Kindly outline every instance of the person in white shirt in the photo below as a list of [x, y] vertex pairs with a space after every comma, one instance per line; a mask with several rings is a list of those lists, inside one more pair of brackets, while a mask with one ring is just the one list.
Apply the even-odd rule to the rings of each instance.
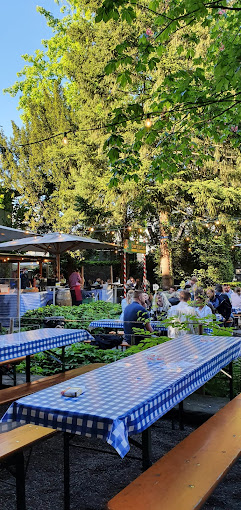
[[203, 318], [207, 318], [207, 321], [212, 321], [212, 311], [211, 307], [206, 304], [206, 299], [202, 289], [197, 288], [195, 294], [194, 293], [195, 310], [198, 317]]
[[[173, 318], [173, 326], [168, 326], [168, 337], [174, 338], [183, 334], [190, 333], [195, 333], [195, 325], [197, 322], [197, 315], [194, 307], [190, 306], [187, 301], [191, 301], [191, 295], [188, 291], [182, 290], [184, 291], [180, 291], [179, 296], [180, 301], [178, 305], [173, 306], [168, 310], [167, 317], [169, 318]], [[179, 323], [181, 324], [188, 322], [188, 326], [184, 330], [174, 323]]]
[[236, 287], [231, 295], [231, 298], [232, 308], [241, 308], [241, 291], [240, 287]]

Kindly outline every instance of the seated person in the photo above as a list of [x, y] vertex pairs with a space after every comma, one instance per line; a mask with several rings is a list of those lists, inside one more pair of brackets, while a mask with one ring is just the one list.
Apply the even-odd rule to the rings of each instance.
[[62, 274], [60, 274], [60, 283], [63, 285], [67, 284], [66, 283], [66, 279], [64, 275]]
[[129, 290], [127, 293], [127, 294], [126, 298], [123, 298], [121, 303], [122, 311], [122, 312], [119, 318], [120, 320], [124, 320], [124, 312], [126, 307], [133, 302], [134, 296], [134, 290]]
[[146, 310], [150, 311], [152, 306], [153, 296], [150, 292], [148, 295], [148, 293], [143, 290], [143, 291], [145, 295], [145, 305], [144, 305], [146, 309]]
[[135, 281], [134, 277], [130, 276], [130, 277], [127, 281], [127, 288], [131, 289], [135, 289], [136, 285], [136, 281]]
[[103, 285], [103, 280], [102, 280], [99, 278], [98, 277], [92, 286], [93, 287], [97, 289], [101, 289]]
[[155, 321], [160, 316], [161, 316], [165, 317], [171, 305], [168, 300], [166, 294], [163, 292], [158, 292], [154, 297], [152, 304], [151, 315]]
[[241, 308], [241, 289], [240, 287], [236, 287], [231, 295], [231, 298], [232, 308]]
[[[151, 333], [153, 332], [152, 328], [150, 324], [150, 320], [149, 315], [145, 307], [145, 301], [146, 297], [144, 292], [141, 290], [135, 290], [133, 302], [126, 307], [124, 311], [124, 328], [125, 338], [129, 345], [131, 342], [131, 338], [133, 334], [135, 337], [135, 344], [137, 344], [145, 337], [144, 333], [145, 329]], [[134, 328], [138, 328], [143, 330], [143, 334], [135, 334]]]
[[227, 294], [223, 292], [222, 285], [218, 284], [217, 284], [215, 288], [215, 292], [216, 296], [218, 299], [219, 303], [216, 309], [217, 313], [221, 314], [224, 319], [224, 325], [225, 327], [225, 323], [229, 320], [231, 316], [232, 308], [231, 302]]
[[216, 296], [214, 288], [210, 287], [208, 289], [207, 287], [206, 294], [208, 299], [207, 303], [210, 308], [211, 308], [213, 313], [216, 313], [216, 310], [219, 305], [219, 301], [218, 296]]
[[206, 300], [203, 289], [199, 288], [196, 288], [196, 290], [194, 293], [195, 310], [198, 317], [203, 318], [204, 318], [208, 317], [210, 321], [211, 319], [212, 311], [211, 307], [207, 304], [206, 305]]
[[[178, 305], [172, 306], [168, 311], [167, 316], [173, 319], [173, 327], [171, 324], [168, 328], [168, 337], [174, 338], [183, 334], [188, 333], [195, 333], [194, 325], [197, 321], [197, 315], [194, 307], [189, 305], [187, 302], [191, 300], [191, 296], [190, 292], [184, 290], [179, 292], [180, 301]], [[174, 323], [180, 324], [187, 323], [185, 329], [185, 330], [180, 327]]]
[[167, 297], [169, 302], [172, 306], [176, 305], [180, 302], [179, 297], [179, 295], [177, 291], [176, 287], [172, 286], [174, 287], [170, 287], [167, 293]]
[[104, 281], [102, 286], [104, 290], [110, 290], [111, 288], [111, 280], [109, 279], [106, 280], [108, 281]]
[[231, 300], [231, 297], [233, 293], [233, 291], [230, 286], [230, 285], [225, 283], [222, 285], [222, 289], [223, 293], [227, 294], [230, 300]]

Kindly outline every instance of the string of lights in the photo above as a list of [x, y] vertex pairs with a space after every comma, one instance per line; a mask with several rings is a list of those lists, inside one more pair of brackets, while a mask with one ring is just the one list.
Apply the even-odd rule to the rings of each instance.
[[[44, 138], [23, 144], [17, 145], [22, 148], [44, 142], [58, 137], [63, 136], [62, 142], [64, 146], [68, 144], [68, 139], [67, 135], [71, 133], [75, 134], [76, 131], [81, 132], [98, 131], [96, 130], [106, 129], [113, 126], [122, 124], [124, 121], [118, 121], [120, 122], [109, 123], [102, 126], [97, 126], [88, 128], [84, 128], [72, 129], [54, 134]], [[125, 122], [131, 122], [135, 120], [141, 120], [144, 116], [145, 120], [145, 128], [150, 129], [152, 125], [152, 121], [150, 117], [154, 115], [155, 116], [160, 114], [160, 112], [154, 112], [152, 113], [142, 114], [138, 116], [138, 115], [132, 118], [127, 118]], [[9, 148], [2, 145], [0, 145], [0, 152], [4, 155], [6, 151], [13, 152]]]
[[[111, 234], [113, 235], [117, 232], [124, 231], [128, 231], [134, 233], [144, 234], [148, 228], [146, 227], [133, 226], [127, 225], [129, 226], [117, 225], [109, 225], [106, 227], [102, 225], [93, 225], [91, 226], [87, 225], [83, 225], [81, 229], [87, 231], [91, 232]], [[203, 225], [204, 227], [209, 228], [214, 226], [217, 227], [222, 227], [222, 222], [216, 218], [212, 219], [201, 219], [199, 220], [195, 219], [195, 221]], [[177, 225], [170, 224], [167, 228], [173, 230]], [[241, 217], [236, 217], [231, 219], [234, 221], [241, 221]], [[179, 228], [179, 223], [178, 226]]]

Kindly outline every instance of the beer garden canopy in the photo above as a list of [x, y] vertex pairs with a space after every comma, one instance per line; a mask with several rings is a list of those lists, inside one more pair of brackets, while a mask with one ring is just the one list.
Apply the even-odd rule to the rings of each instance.
[[60, 254], [61, 254], [67, 251], [84, 250], [92, 249], [97, 250], [110, 250], [116, 248], [114, 244], [101, 242], [95, 239], [68, 234], [56, 233], [37, 235], [31, 237], [12, 240], [8, 242], [0, 243], [0, 251], [18, 251], [22, 252], [31, 251], [50, 253], [56, 255], [57, 267], [57, 275], [60, 279]]

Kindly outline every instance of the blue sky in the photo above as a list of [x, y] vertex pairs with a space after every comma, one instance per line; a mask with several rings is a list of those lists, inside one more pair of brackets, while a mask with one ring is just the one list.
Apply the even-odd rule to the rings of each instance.
[[24, 53], [33, 54], [35, 50], [43, 48], [40, 40], [50, 38], [52, 34], [52, 30], [47, 25], [44, 17], [39, 14], [36, 10], [36, 6], [39, 5], [50, 11], [54, 15], [59, 17], [60, 13], [60, 7], [52, 0], [1, 0], [1, 7], [0, 37], [1, 49], [0, 95], [0, 125], [8, 138], [12, 133], [11, 120], [15, 121], [17, 125], [21, 126], [20, 113], [17, 109], [18, 99], [12, 97], [8, 94], [3, 94], [3, 89], [12, 85], [17, 79], [17, 74], [23, 67], [25, 63], [21, 57]]

